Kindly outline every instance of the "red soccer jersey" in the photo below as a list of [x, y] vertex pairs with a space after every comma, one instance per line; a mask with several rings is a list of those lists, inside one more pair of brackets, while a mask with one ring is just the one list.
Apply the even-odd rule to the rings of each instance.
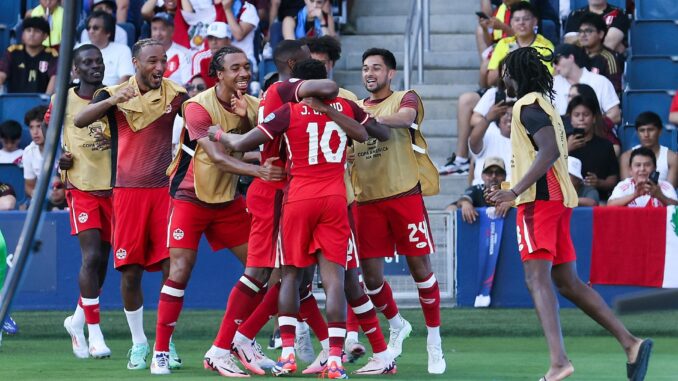
[[[344, 176], [346, 161], [346, 150], [348, 138], [343, 130], [326, 115], [315, 111], [306, 105], [298, 103], [287, 103], [268, 115], [262, 124], [257, 127], [273, 141], [284, 133], [290, 162], [290, 185], [286, 195], [287, 202], [337, 195], [346, 198], [346, 190], [344, 182]], [[339, 111], [363, 124], [369, 120], [369, 116], [354, 102], [341, 98], [325, 101]]]

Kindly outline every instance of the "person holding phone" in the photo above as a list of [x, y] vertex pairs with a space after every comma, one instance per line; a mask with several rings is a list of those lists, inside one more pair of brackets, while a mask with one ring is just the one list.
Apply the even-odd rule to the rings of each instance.
[[631, 168], [631, 176], [617, 184], [612, 193], [608, 202], [608, 206], [649, 207], [662, 207], [670, 205], [678, 205], [678, 197], [674, 188], [669, 182], [659, 179], [659, 174], [656, 170], [656, 158], [653, 151], [649, 148], [645, 147], [640, 147], [633, 150], [630, 154], [629, 164]]

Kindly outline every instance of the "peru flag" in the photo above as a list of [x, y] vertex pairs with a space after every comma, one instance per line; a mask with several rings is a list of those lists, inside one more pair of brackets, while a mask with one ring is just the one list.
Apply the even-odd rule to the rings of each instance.
[[594, 284], [615, 285], [627, 285], [666, 288], [678, 288], [678, 209], [674, 206], [663, 208], [641, 208], [615, 207], [593, 208], [593, 236], [590, 283]]

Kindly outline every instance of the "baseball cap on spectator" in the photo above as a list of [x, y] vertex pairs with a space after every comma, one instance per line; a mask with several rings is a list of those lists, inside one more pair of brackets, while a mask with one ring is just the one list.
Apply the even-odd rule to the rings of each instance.
[[558, 62], [559, 57], [565, 57], [574, 56], [575, 63], [581, 68], [587, 67], [588, 61], [589, 61], [588, 57], [583, 49], [575, 45], [569, 44], [560, 44], [555, 48], [554, 55], [554, 62]]
[[492, 167], [497, 167], [499, 168], [506, 173], [505, 165], [504, 160], [498, 157], [488, 157], [484, 162], [483, 169], [483, 173], [488, 169]]
[[568, 156], [568, 170], [569, 174], [583, 181], [583, 177], [581, 172], [582, 164], [581, 160], [577, 158], [570, 156]]
[[46, 34], [50, 34], [50, 27], [49, 23], [45, 18], [41, 17], [28, 17], [23, 20], [22, 26], [23, 30], [30, 28], [34, 28], [40, 30]]
[[174, 17], [168, 13], [166, 12], [160, 12], [156, 14], [155, 14], [152, 19], [151, 21], [163, 21], [166, 25], [170, 26], [174, 26]]
[[100, 4], [105, 3], [109, 4], [114, 11], [115, 9], [116, 11], [117, 7], [115, 0], [93, 0], [91, 5], [91, 9], [95, 9], [93, 8]]
[[232, 39], [232, 35], [230, 29], [226, 23], [222, 22], [214, 22], [209, 25], [207, 32], [207, 36], [210, 36], [218, 38], [227, 38]]

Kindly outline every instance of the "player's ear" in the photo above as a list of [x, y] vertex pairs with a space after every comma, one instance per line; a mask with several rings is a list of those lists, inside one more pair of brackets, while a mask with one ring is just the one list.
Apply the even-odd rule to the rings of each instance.
[[395, 76], [396, 72], [396, 70], [394, 69], [389, 69], [388, 71], [387, 78], [390, 80], [388, 81], [392, 81]]

